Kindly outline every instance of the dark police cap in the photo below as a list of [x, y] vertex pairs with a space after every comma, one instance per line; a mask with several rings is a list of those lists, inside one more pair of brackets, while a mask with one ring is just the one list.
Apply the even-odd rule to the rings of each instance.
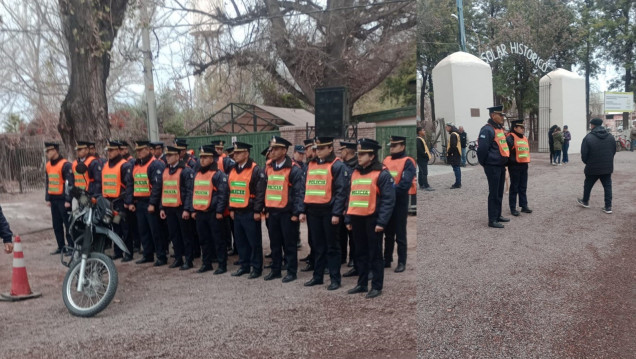
[[144, 140], [138, 140], [140, 141], [135, 141], [135, 150], [140, 150], [146, 148], [150, 145], [150, 141]]
[[164, 145], [164, 143], [160, 141], [154, 141], [149, 143], [151, 148], [155, 149], [159, 148], [163, 149]]
[[353, 151], [357, 150], [357, 143], [355, 142], [350, 142], [340, 141], [340, 150], [344, 149], [345, 148], [355, 150]]
[[214, 145], [202, 145], [200, 149], [200, 157], [209, 156], [211, 156], [218, 157], [219, 155]]
[[524, 121], [525, 120], [514, 120], [512, 121], [511, 122], [511, 127], [513, 128], [517, 126], [519, 126], [525, 128]]
[[234, 142], [234, 152], [236, 152], [249, 151], [252, 147], [252, 145], [242, 142]]
[[266, 148], [260, 152], [261, 155], [266, 156], [267, 156], [267, 155], [271, 148], [269, 147]]
[[119, 149], [124, 146], [123, 145], [121, 141], [114, 140], [108, 141], [108, 144], [107, 149], [110, 150], [115, 150]]
[[294, 151], [299, 153], [303, 154], [305, 153], [305, 149], [304, 145], [295, 145], [294, 147]]
[[225, 148], [225, 150], [228, 154], [232, 154], [234, 151], [234, 146], [230, 146], [230, 147]]
[[319, 147], [322, 146], [328, 146], [333, 145], [333, 137], [323, 136], [319, 136], [321, 137], [315, 137], [315, 145]]
[[362, 138], [357, 141], [358, 148], [357, 146], [357, 152], [362, 153], [376, 152], [377, 150], [381, 149], [381, 147], [379, 143], [372, 139]]
[[314, 143], [314, 139], [305, 139], [303, 142], [305, 147], [308, 147], [313, 145]]
[[595, 118], [590, 121], [591, 126], [592, 125], [597, 126], [602, 126], [603, 124], [603, 120], [599, 118]]
[[175, 142], [175, 147], [177, 147], [181, 150], [186, 150], [187, 148], [187, 141], [184, 139], [176, 139]]
[[56, 149], [54, 150], [59, 150], [59, 143], [53, 142], [45, 142], [45, 147], [46, 151]]
[[273, 136], [270, 142], [270, 146], [273, 147], [283, 147], [287, 148], [293, 145], [291, 143], [285, 139], [279, 136]]
[[390, 144], [405, 144], [406, 142], [406, 137], [402, 136], [398, 136], [392, 135], [390, 138]]
[[488, 109], [490, 114], [495, 113], [503, 113], [503, 105], [498, 105], [500, 106], [495, 106], [487, 108]]
[[92, 143], [93, 147], [94, 145], [95, 144], [87, 141], [77, 141], [77, 145], [75, 146], [75, 150], [85, 149], [88, 148]]
[[226, 143], [222, 140], [214, 140], [216, 141], [212, 141], [211, 144], [216, 147], [220, 147], [223, 148], [225, 144]]
[[178, 154], [179, 152], [179, 148], [174, 146], [166, 146], [166, 155], [174, 154]]
[[128, 142], [124, 140], [120, 140], [117, 142], [120, 142], [121, 146], [119, 147], [125, 147], [129, 146]]

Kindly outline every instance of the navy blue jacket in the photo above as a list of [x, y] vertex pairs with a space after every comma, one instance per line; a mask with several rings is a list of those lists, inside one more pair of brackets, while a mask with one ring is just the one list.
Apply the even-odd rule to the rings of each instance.
[[[72, 163], [67, 161], [62, 168], [62, 180], [67, 182], [64, 193], [59, 195], [50, 195], [48, 192], [48, 174], [45, 173], [46, 178], [45, 191], [45, 199], [47, 202], [53, 200], [63, 200], [70, 203], [72, 199], [70, 195], [70, 190], [74, 185], [74, 175], [72, 167]], [[64, 158], [59, 156], [57, 160], [50, 161], [52, 165], [55, 165]]]
[[581, 145], [581, 159], [586, 165], [584, 171], [585, 175], [600, 175], [611, 174], [613, 171], [613, 162], [616, 151], [616, 146], [614, 137], [602, 126], [597, 126], [588, 133], [584, 138]]
[[171, 167], [167, 166], [163, 171], [169, 171], [169, 174], [172, 175], [180, 168], [182, 169], [179, 182], [180, 188], [180, 193], [182, 204], [182, 206], [185, 211], [192, 212], [194, 211], [192, 205], [194, 182], [194, 171], [186, 166], [181, 160], [175, 167]]
[[[165, 164], [159, 160], [155, 160], [148, 166], [147, 173], [149, 181], [151, 185], [151, 190], [150, 195], [147, 199], [150, 205], [157, 207], [161, 204], [161, 199], [163, 176], [163, 172], [165, 168]], [[154, 156], [150, 155], [144, 159], [137, 159], [134, 166], [144, 166]], [[136, 197], [137, 200], [141, 199], [146, 200], [146, 197]]]
[[13, 233], [11, 232], [9, 224], [4, 215], [1, 206], [0, 207], [0, 238], [2, 238], [4, 244], [5, 243], [11, 243], [12, 241]]
[[236, 164], [236, 162], [232, 159], [231, 158], [226, 156], [222, 158], [223, 162], [224, 170], [225, 174], [229, 175], [229, 174], [232, 169]]
[[478, 162], [483, 166], [487, 165], [494, 166], [505, 166], [508, 161], [508, 157], [501, 156], [498, 145], [494, 140], [495, 136], [495, 128], [502, 129], [502, 126], [498, 124], [491, 119], [489, 119], [487, 124], [481, 128], [478, 139], [478, 147], [477, 152]]
[[209, 211], [196, 211], [199, 212], [208, 212], [212, 210], [217, 214], [223, 214], [227, 207], [229, 196], [229, 191], [228, 178], [226, 174], [219, 170], [216, 164], [212, 164], [211, 166], [204, 167], [200, 167], [197, 173], [205, 174], [209, 171], [214, 171], [215, 173], [212, 178], [212, 183], [215, 189], [213, 190], [212, 197], [212, 201], [208, 210]]
[[291, 168], [289, 179], [291, 185], [288, 189], [288, 201], [285, 208], [266, 208], [266, 212], [274, 213], [285, 212], [291, 212], [293, 216], [297, 216], [302, 212], [305, 189], [305, 177], [301, 168], [293, 163], [290, 157], [286, 156], [285, 161], [281, 168], [277, 169], [273, 160], [268, 167], [271, 167], [275, 173], [276, 172], [286, 168]]
[[[93, 181], [89, 183], [87, 192], [94, 197], [100, 197], [102, 194], [102, 162], [99, 158], [95, 158], [89, 165], [87, 171], [88, 177]], [[77, 159], [78, 163], [83, 162], [79, 159]]]
[[[344, 212], [350, 188], [350, 181], [351, 173], [348, 166], [341, 161], [336, 159], [335, 155], [333, 153], [323, 160], [321, 160], [317, 157], [311, 161], [321, 164], [330, 162], [334, 162], [331, 168], [332, 179], [332, 196], [330, 202], [326, 204], [303, 204], [304, 209], [301, 213], [306, 213], [318, 215], [324, 215], [329, 213], [333, 216], [342, 216]], [[309, 165], [307, 169], [308, 172]]]
[[[412, 185], [413, 180], [416, 175], [416, 168], [412, 161], [408, 160], [405, 163], [403, 172], [399, 183], [394, 185], [395, 190], [398, 197], [403, 197], [408, 195], [408, 192]], [[406, 157], [405, 151], [389, 156], [393, 159], [398, 159]]]
[[[394, 180], [388, 170], [384, 169], [382, 164], [376, 161], [372, 164], [365, 168], [358, 166], [354, 169], [364, 175], [372, 171], [381, 171], [380, 176], [379, 174], [377, 185], [380, 192], [376, 198], [376, 209], [374, 213], [377, 217], [376, 225], [386, 228], [392, 215], [396, 200], [396, 191], [394, 187]], [[350, 215], [345, 215], [345, 224], [350, 224]]]
[[250, 193], [254, 197], [249, 199], [248, 205], [246, 208], [236, 209], [230, 209], [232, 210], [241, 212], [249, 210], [255, 213], [261, 213], [264, 209], [264, 200], [267, 181], [264, 173], [254, 161], [250, 157], [242, 169], [241, 169], [238, 163], [232, 170], [240, 174], [243, 170], [248, 169], [254, 166], [249, 185]]

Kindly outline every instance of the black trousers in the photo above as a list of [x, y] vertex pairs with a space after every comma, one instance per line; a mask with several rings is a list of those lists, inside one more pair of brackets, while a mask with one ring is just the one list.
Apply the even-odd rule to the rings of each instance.
[[511, 210], [516, 210], [517, 198], [518, 196], [519, 200], [519, 207], [527, 207], [528, 205], [526, 193], [527, 188], [528, 176], [528, 166], [509, 166], [508, 169], [510, 175], [509, 204]]
[[254, 213], [251, 211], [235, 212], [234, 219], [234, 227], [235, 243], [239, 253], [239, 264], [243, 269], [247, 270], [251, 267], [253, 271], [262, 272], [263, 266], [263, 257], [262, 238], [261, 221], [254, 221]]
[[180, 207], [165, 207], [164, 209], [166, 216], [165, 222], [168, 228], [168, 237], [170, 242], [172, 242], [176, 261], [177, 260], [181, 260], [184, 256], [187, 262], [192, 262], [193, 258], [191, 225], [190, 225], [189, 220], [184, 220], [182, 217], [184, 209], [181, 205]]
[[308, 263], [314, 263], [314, 249], [313, 238], [309, 225], [308, 221], [307, 223], [307, 229], [308, 243], [310, 250], [309, 254], [308, 255]]
[[550, 162], [552, 165], [554, 158], [554, 153], [555, 153], [554, 149], [554, 145], [553, 143], [549, 143], [550, 158]]
[[484, 169], [488, 182], [489, 191], [488, 200], [488, 218], [489, 222], [496, 222], [501, 215], [502, 211], [502, 201], [505, 182], [505, 166], [497, 166], [485, 165]]
[[65, 245], [64, 239], [66, 238], [66, 241], [69, 247], [73, 247], [74, 244], [70, 235], [69, 228], [69, 214], [65, 206], [65, 199], [50, 199], [51, 207], [51, 211], [52, 223], [56, 240], [57, 241], [58, 249], [62, 249]]
[[338, 225], [333, 225], [331, 221], [332, 217], [331, 213], [325, 214], [310, 214], [307, 215], [309, 230], [312, 234], [313, 247], [312, 248], [314, 255], [314, 268], [313, 277], [318, 280], [323, 280], [325, 268], [328, 268], [331, 281], [340, 284], [341, 280], [340, 267], [340, 262], [341, 258], [340, 251], [340, 246], [338, 236]]
[[209, 212], [197, 212], [196, 217], [196, 225], [202, 252], [202, 265], [211, 265], [213, 258], [217, 258], [220, 267], [227, 268], [227, 254], [225, 240], [222, 235], [222, 230], [223, 220], [216, 219], [216, 214], [213, 210]]
[[[131, 219], [135, 217], [134, 213], [130, 212], [126, 209], [124, 207], [123, 199], [116, 199], [111, 201], [114, 210], [124, 214], [119, 224], [113, 224], [113, 231], [118, 235], [119, 235], [131, 256], [133, 255], [133, 238], [129, 229], [129, 223]], [[123, 255], [124, 252], [115, 244], [113, 243], [114, 254], [118, 256]]]
[[420, 159], [417, 160], [419, 174], [418, 175], [418, 183], [420, 188], [426, 188], [430, 187], [427, 180], [428, 170], [428, 160]]
[[157, 255], [157, 259], [167, 261], [166, 250], [163, 245], [163, 240], [161, 236], [158, 212], [159, 208], [156, 208], [154, 213], [149, 213], [148, 210], [149, 202], [146, 200], [138, 200], [135, 204], [137, 221], [138, 233], [140, 237], [143, 248], [143, 256], [146, 258], [154, 258], [153, 253]]
[[[344, 223], [344, 217], [341, 217], [340, 222], [339, 229], [339, 237], [341, 252], [341, 263], [347, 263], [347, 254], [349, 254], [349, 259], [354, 261], [355, 255], [355, 244], [351, 232], [346, 229], [346, 225]], [[349, 247], [349, 251], [347, 250]]]
[[393, 258], [393, 254], [395, 243], [397, 242], [398, 263], [406, 264], [407, 256], [407, 221], [409, 202], [409, 194], [397, 195], [393, 212], [384, 232], [385, 241], [384, 259], [385, 263], [391, 263]]
[[[167, 220], [164, 220], [159, 217], [159, 221], [161, 240], [162, 240], [163, 248], [165, 248], [166, 253], [169, 253], [169, 246], [171, 242], [170, 232], [168, 226]], [[176, 255], [176, 249], [175, 251], [175, 257]], [[157, 211], [159, 211], [158, 208]], [[174, 243], [173, 246], [174, 248]]]
[[296, 245], [297, 245], [296, 222], [291, 222], [292, 212], [280, 212], [278, 213], [270, 213], [268, 220], [268, 231], [270, 242], [272, 261], [272, 271], [280, 271], [282, 267], [282, 251], [284, 248], [284, 255], [287, 266], [287, 272], [291, 274], [296, 274], [298, 265]]
[[140, 237], [138, 234], [136, 213], [132, 212], [125, 208], [126, 217], [125, 222], [122, 226], [122, 230], [126, 238], [124, 241], [129, 249], [130, 251], [133, 248], [141, 248], [141, 242]]
[[377, 218], [374, 214], [373, 216], [351, 216], [352, 231], [356, 245], [356, 255], [354, 263], [355, 267], [359, 274], [357, 285], [364, 287], [368, 287], [368, 276], [370, 271], [373, 275], [371, 286], [373, 289], [382, 290], [383, 286], [384, 269], [382, 255], [382, 232], [375, 233]]
[[223, 237], [222, 237], [226, 244], [226, 249], [224, 250], [228, 251], [232, 249], [232, 237], [233, 230], [232, 221], [230, 217], [224, 217], [221, 224], [222, 227], [221, 230], [223, 234]]
[[600, 180], [603, 186], [604, 190], [604, 200], [606, 208], [612, 208], [612, 187], [611, 174], [606, 174], [604, 175], [585, 175], [584, 188], [583, 201], [588, 202], [590, 197], [591, 191], [593, 187], [597, 180]]

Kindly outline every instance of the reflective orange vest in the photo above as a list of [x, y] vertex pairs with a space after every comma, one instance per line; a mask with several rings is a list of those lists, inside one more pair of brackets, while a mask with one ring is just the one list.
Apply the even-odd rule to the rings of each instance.
[[217, 167], [220, 171], [225, 173], [224, 164], [224, 160], [222, 159], [226, 156], [225, 155], [224, 153], [221, 157], [220, 155], [217, 161]]
[[51, 165], [50, 161], [46, 163], [46, 171], [48, 179], [48, 194], [53, 195], [60, 195], [64, 193], [63, 165], [69, 162], [65, 159], [61, 159], [55, 166]]
[[311, 161], [308, 166], [306, 182], [306, 187], [304, 203], [315, 204], [326, 204], [331, 201], [332, 193], [332, 182], [333, 180], [331, 171], [333, 164], [339, 159], [335, 159], [333, 162], [319, 164], [315, 161]]
[[510, 156], [510, 152], [508, 146], [505, 133], [503, 129], [498, 129], [493, 126], [489, 124], [494, 129], [495, 135], [493, 140], [498, 146], [500, 153], [502, 157], [508, 157]]
[[108, 198], [118, 198], [121, 192], [121, 188], [124, 187], [121, 176], [121, 168], [127, 161], [122, 158], [120, 161], [111, 168], [107, 162], [102, 169], [102, 193], [103, 197]]
[[518, 136], [513, 132], [511, 132], [514, 141], [513, 148], [515, 148], [516, 154], [516, 163], [530, 163], [530, 153], [529, 144], [527, 138], [525, 137], [522, 138]]
[[290, 183], [290, 178], [291, 168], [284, 168], [275, 172], [272, 166], [268, 166], [266, 170], [268, 178], [267, 187], [265, 195], [265, 206], [269, 208], [286, 208], [288, 201], [288, 194]]
[[349, 198], [349, 203], [347, 211], [347, 215], [366, 216], [374, 214], [376, 209], [376, 201], [379, 190], [377, 183], [381, 171], [371, 171], [370, 173], [363, 175], [356, 169], [353, 173], [351, 181], [351, 190]]
[[254, 168], [257, 165], [253, 164], [250, 168], [244, 168], [240, 174], [237, 172], [236, 168], [233, 168], [229, 176], [229, 186], [230, 190], [229, 203], [229, 208], [245, 208], [248, 206], [250, 198], [254, 198], [254, 196], [250, 194], [250, 186], [251, 178]]
[[153, 157], [143, 166], [135, 164], [133, 171], [134, 189], [134, 197], [150, 197], [151, 184], [148, 178], [148, 168], [153, 161], [157, 160]]
[[[406, 161], [408, 160], [412, 162], [415, 167], [416, 165], [414, 159], [408, 156], [403, 157], [398, 159], [394, 159], [390, 156], [388, 156], [384, 159], [383, 164], [394, 178], [395, 184], [399, 184], [403, 173]], [[416, 194], [416, 178], [414, 177], [413, 181], [409, 189], [408, 194]]]
[[181, 195], [180, 190], [180, 176], [183, 168], [177, 168], [174, 174], [170, 175], [170, 168], [166, 167], [163, 174], [163, 179], [162, 196], [161, 200], [164, 207], [178, 207], [182, 205]]
[[193, 199], [193, 207], [195, 210], [204, 211], [208, 210], [212, 202], [212, 193], [217, 190], [212, 183], [212, 179], [216, 171], [209, 170], [204, 174], [200, 172], [196, 174], [194, 182]]
[[[455, 132], [451, 132], [450, 136], [455, 135], [456, 135], [457, 138], [456, 147], [458, 151], [458, 153], [460, 156], [462, 152], [461, 149], [461, 143], [459, 134]], [[450, 152], [451, 140], [450, 142], [450, 138], [447, 144], [447, 153]]]
[[[89, 187], [87, 186], [94, 181], [94, 179], [90, 179], [88, 174], [88, 170], [84, 174], [80, 174], [76, 172], [76, 168], [78, 164], [78, 160], [74, 160], [72, 167], [74, 174], [74, 184], [75, 186], [85, 190]], [[95, 157], [90, 156], [85, 159], [84, 163], [88, 168], [95, 159]]]

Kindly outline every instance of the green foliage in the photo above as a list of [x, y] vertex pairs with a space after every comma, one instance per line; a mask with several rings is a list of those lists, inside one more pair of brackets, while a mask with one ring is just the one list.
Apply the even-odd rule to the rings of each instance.
[[277, 107], [292, 108], [304, 108], [303, 103], [300, 99], [282, 89], [273, 82], [268, 80], [261, 80], [257, 82], [256, 87], [262, 97], [264, 105]]
[[412, 56], [396, 69], [395, 74], [387, 77], [380, 86], [382, 93], [380, 100], [383, 102], [390, 102], [398, 107], [409, 106], [415, 106], [417, 101], [415, 87], [414, 83], [416, 79], [416, 57]]
[[2, 127], [4, 132], [9, 133], [21, 133], [25, 125], [25, 121], [17, 114], [11, 112], [2, 122]]

